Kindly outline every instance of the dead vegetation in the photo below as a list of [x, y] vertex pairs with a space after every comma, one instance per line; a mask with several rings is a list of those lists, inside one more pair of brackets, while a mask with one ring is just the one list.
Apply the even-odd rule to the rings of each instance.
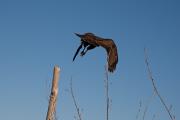
[[[152, 94], [144, 108], [144, 111], [143, 108], [142, 101], [139, 102], [139, 108], [136, 116], [136, 120], [146, 120], [145, 117], [147, 113], [148, 109], [150, 106], [150, 104], [154, 97], [156, 96], [159, 98], [160, 102], [163, 106], [168, 115], [171, 120], [175, 120], [175, 114], [174, 116], [171, 112], [172, 106], [171, 104], [170, 107], [169, 107], [159, 92], [155, 83], [155, 79], [153, 77], [152, 72], [150, 68], [149, 58], [148, 57], [147, 51], [148, 50], [144, 49], [145, 60], [145, 64], [147, 69], [148, 77], [152, 84], [153, 90]], [[59, 71], [60, 71], [59, 67], [55, 66], [54, 68], [52, 85], [50, 97], [49, 102], [48, 112], [47, 113], [46, 120], [56, 120], [56, 106], [58, 91], [58, 87]], [[106, 104], [105, 117], [106, 120], [109, 120], [110, 105], [109, 88], [109, 79], [107, 65], [105, 68], [105, 81], [104, 79], [105, 87], [105, 95], [106, 101], [105, 99]], [[70, 86], [70, 92], [75, 108], [77, 115], [78, 116], [74, 119], [80, 120], [84, 120], [82, 118], [82, 113], [80, 112], [80, 108], [77, 103], [77, 101], [74, 94], [73, 87], [72, 79], [71, 77]], [[155, 113], [152, 118], [154, 120], [156, 116]], [[142, 113], [142, 117], [141, 119], [140, 113]]]

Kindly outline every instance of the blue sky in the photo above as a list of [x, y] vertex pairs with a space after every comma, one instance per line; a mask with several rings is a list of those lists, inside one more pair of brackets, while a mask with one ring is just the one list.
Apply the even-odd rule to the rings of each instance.
[[[61, 69], [60, 81], [59, 85], [60, 89], [58, 98], [57, 115], [60, 120], [68, 120], [73, 119], [76, 113], [70, 93], [68, 92], [71, 76], [73, 81], [74, 92], [80, 106], [84, 120], [92, 119], [97, 120], [101, 120], [105, 119], [105, 104], [104, 83], [105, 75], [104, 66], [106, 63], [106, 51], [100, 47], [88, 52], [84, 57], [77, 56], [75, 62], [72, 61], [73, 56], [80, 42], [78, 38], [74, 35], [75, 32], [79, 33], [92, 32], [99, 36], [106, 38], [112, 38], [117, 45], [119, 53], [119, 61], [116, 71], [109, 75], [111, 84], [110, 87], [110, 96], [112, 100], [110, 119], [115, 120], [119, 119], [128, 120], [136, 119], [136, 115], [139, 108], [139, 102], [142, 101], [142, 112], [152, 94], [152, 87], [151, 83], [148, 79], [144, 58], [144, 47], [148, 48], [148, 53], [150, 60], [151, 68], [159, 90], [165, 101], [168, 105], [172, 104], [173, 108], [172, 112], [176, 114], [176, 119], [179, 119], [180, 109], [180, 96], [178, 92], [180, 88], [179, 76], [180, 72], [180, 56], [178, 51], [180, 51], [180, 7], [180, 2], [177, 0], [99, 0], [63, 0], [59, 1], [39, 0], [33, 0], [29, 1], [25, 0], [0, 0], [0, 53], [1, 57], [0, 62], [0, 119], [9, 120], [45, 120], [48, 103], [48, 98], [52, 76], [52, 72], [54, 65], [59, 65]], [[146, 116], [146, 120], [150, 120], [155, 113], [155, 119], [169, 120], [169, 117], [156, 95], [151, 102]]]

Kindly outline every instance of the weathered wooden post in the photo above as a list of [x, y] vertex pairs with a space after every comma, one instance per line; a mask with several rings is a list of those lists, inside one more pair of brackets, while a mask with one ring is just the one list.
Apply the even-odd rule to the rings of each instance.
[[49, 102], [48, 110], [47, 113], [46, 120], [54, 120], [56, 116], [55, 115], [56, 109], [56, 105], [58, 93], [58, 83], [59, 79], [60, 69], [57, 65], [56, 67], [55, 65], [53, 73], [53, 77], [51, 91]]

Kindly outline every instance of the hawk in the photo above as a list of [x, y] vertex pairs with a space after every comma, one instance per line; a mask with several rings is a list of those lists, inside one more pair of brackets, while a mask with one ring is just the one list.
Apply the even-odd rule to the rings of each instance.
[[80, 54], [82, 56], [84, 56], [87, 52], [87, 51], [95, 48], [100, 46], [104, 48], [105, 48], [105, 49], [107, 53], [108, 70], [110, 72], [114, 72], [114, 71], [116, 68], [116, 66], [118, 62], [118, 53], [116, 45], [112, 39], [101, 38], [101, 37], [96, 36], [92, 33], [86, 33], [82, 35], [77, 33], [75, 33], [79, 38], [80, 36], [81, 42], [81, 43], [76, 52], [73, 58], [73, 62], [74, 61], [81, 48], [83, 47], [83, 49]]

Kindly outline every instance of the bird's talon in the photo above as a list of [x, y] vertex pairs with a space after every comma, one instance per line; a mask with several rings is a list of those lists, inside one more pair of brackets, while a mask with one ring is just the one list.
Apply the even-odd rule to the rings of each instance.
[[83, 52], [81, 52], [80, 56], [84, 56], [86, 54]]

